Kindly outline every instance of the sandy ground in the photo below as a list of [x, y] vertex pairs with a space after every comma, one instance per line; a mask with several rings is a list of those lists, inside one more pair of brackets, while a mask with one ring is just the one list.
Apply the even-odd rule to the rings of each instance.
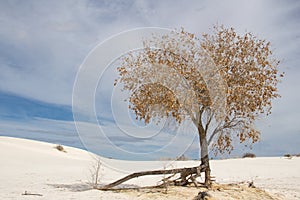
[[[205, 189], [189, 188], [169, 188], [166, 194], [164, 190], [145, 190], [119, 192], [91, 190], [92, 174], [96, 162], [95, 155], [82, 150], [70, 147], [64, 147], [66, 152], [58, 151], [53, 144], [22, 139], [6, 137], [0, 137], [0, 199], [50, 199], [92, 199], [120, 199], [124, 200], [129, 199], [192, 199], [197, 195], [199, 191], [205, 191]], [[300, 199], [300, 157], [294, 157], [291, 159], [275, 157], [277, 158], [232, 159], [226, 160], [215, 160], [211, 161], [212, 173], [215, 176], [218, 183], [223, 183], [223, 185], [215, 185], [214, 190], [209, 192], [214, 199], [292, 199]], [[142, 162], [124, 161], [101, 158], [102, 165], [100, 169], [100, 178], [101, 183], [108, 183], [122, 177], [131, 172], [141, 171], [153, 169], [162, 169], [167, 166], [166, 161]], [[143, 186], [157, 184], [161, 177], [150, 176], [131, 180], [127, 184]], [[198, 163], [194, 161], [174, 162], [168, 167], [181, 167], [196, 166]], [[247, 188], [247, 182], [253, 181], [256, 188]]]

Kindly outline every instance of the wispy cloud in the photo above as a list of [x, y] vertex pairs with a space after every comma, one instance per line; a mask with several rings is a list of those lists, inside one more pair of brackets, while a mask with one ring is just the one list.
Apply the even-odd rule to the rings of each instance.
[[[33, 117], [53, 118], [62, 119], [51, 115], [50, 109], [60, 109], [62, 105], [68, 108], [72, 105], [72, 88], [80, 65], [90, 50], [100, 42], [112, 35], [131, 28], [150, 26], [170, 28], [184, 28], [199, 35], [203, 32], [207, 32], [212, 25], [217, 23], [235, 27], [240, 33], [246, 30], [271, 41], [274, 48], [275, 55], [283, 60], [281, 69], [286, 72], [286, 76], [280, 86], [280, 91], [282, 98], [274, 102], [273, 113], [265, 122], [257, 122], [263, 133], [261, 143], [254, 147], [266, 152], [261, 146], [269, 144], [269, 152], [281, 152], [285, 149], [292, 151], [300, 151], [298, 141], [299, 141], [300, 127], [296, 120], [300, 118], [300, 107], [298, 103], [300, 99], [299, 89], [300, 63], [300, 19], [300, 1], [276, 1], [268, 0], [264, 1], [256, 0], [250, 1], [242, 0], [216, 1], [179, 1], [174, 0], [158, 1], [137, 0], [137, 1], [84, 0], [78, 1], [69, 0], [39, 1], [21, 1], [14, 0], [0, 2], [0, 95], [2, 118], [16, 114], [14, 106], [26, 99], [30, 102], [42, 102], [47, 108], [44, 115], [29, 114], [28, 125], [20, 121], [0, 121], [1, 133], [22, 135], [48, 131], [54, 134], [66, 129], [69, 134], [76, 131], [73, 122], [41, 123], [44, 127], [35, 128], [42, 121]], [[110, 97], [104, 97], [111, 88], [105, 86], [96, 96], [97, 101], [96, 108], [100, 118], [106, 118], [107, 123], [114, 122], [113, 116], [110, 109]], [[31, 109], [19, 105], [18, 117], [25, 120], [24, 115]], [[108, 136], [121, 142], [129, 139], [122, 136], [112, 134]], [[13, 101], [3, 100], [6, 94], [12, 94], [17, 98]], [[147, 140], [147, 145], [151, 150], [153, 144]], [[141, 139], [141, 147], [146, 144]], [[20, 125], [19, 130], [12, 128]], [[37, 106], [33, 103], [30, 108]], [[196, 143], [192, 148], [197, 149]], [[112, 75], [111, 71], [107, 76]], [[160, 145], [159, 141], [155, 141]]]
[[299, 60], [296, 56], [299, 52], [299, 22], [297, 15], [300, 8], [299, 2], [295, 1], [288, 2], [258, 1], [238, 1], [234, 0], [226, 1], [190, 1], [189, 3], [181, 1], [163, 1], [159, 2], [147, 1], [91, 1], [87, 0], [79, 1], [43, 1], [39, 2], [33, 1], [7, 1], [1, 2], [0, 27], [0, 46], [1, 54], [0, 58], [1, 76], [0, 89], [28, 97], [52, 103], [71, 105], [72, 88], [78, 68], [86, 55], [97, 43], [114, 34], [127, 29], [144, 26], [155, 26], [171, 28], [177, 27], [183, 27], [198, 34], [208, 30], [212, 24], [219, 23], [235, 27], [240, 31], [249, 30], [271, 40], [276, 48], [276, 53], [286, 61], [288, 66], [294, 60]]
[[[77, 122], [77, 131], [74, 122], [70, 121], [54, 120], [39, 118], [34, 118], [32, 119], [23, 121], [0, 120], [0, 135], [32, 139], [73, 146], [91, 151], [103, 156], [121, 159], [151, 160], [152, 159], [157, 160], [162, 157], [174, 157], [182, 155], [184, 153], [191, 155], [197, 158], [198, 154], [197, 152], [189, 151], [187, 150], [194, 147], [195, 131], [185, 132], [191, 129], [177, 131], [171, 134], [161, 131], [151, 130], [145, 129], [141, 135], [140, 129], [129, 127], [125, 127], [125, 129], [130, 130], [130, 135], [124, 134], [124, 131], [115, 125], [111, 123], [105, 125], [101, 125], [84, 122]], [[140, 137], [142, 136], [150, 136], [148, 137]]]

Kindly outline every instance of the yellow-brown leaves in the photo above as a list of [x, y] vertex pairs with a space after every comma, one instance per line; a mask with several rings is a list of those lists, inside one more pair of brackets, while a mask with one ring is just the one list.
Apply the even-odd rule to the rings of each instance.
[[[150, 40], [144, 41], [144, 47], [143, 51], [132, 52], [122, 58], [121, 66], [117, 68], [120, 76], [119, 81], [124, 84], [124, 89], [132, 92], [129, 100], [131, 104], [130, 108], [136, 113], [137, 119], [144, 120], [148, 124], [152, 118], [174, 117], [179, 124], [187, 116], [195, 116], [201, 107], [211, 109], [213, 102], [210, 91], [218, 92], [222, 90], [227, 90], [224, 120], [220, 127], [225, 127], [219, 130], [218, 138], [214, 146], [221, 152], [232, 150], [232, 137], [236, 135], [240, 142], [244, 142], [249, 139], [255, 143], [259, 138], [259, 132], [253, 128], [254, 119], [260, 114], [269, 114], [272, 107], [272, 99], [280, 97], [277, 91], [278, 78], [284, 75], [278, 73], [279, 61], [273, 58], [270, 48], [270, 43], [259, 39], [250, 32], [240, 36], [233, 28], [227, 29], [222, 26], [215, 26], [212, 34], [202, 34], [202, 41], [194, 35], [183, 30], [175, 31], [161, 37], [155, 36]], [[183, 103], [178, 100], [178, 92], [187, 90], [185, 83], [193, 91], [196, 97], [197, 104], [196, 108], [188, 98]], [[226, 88], [208, 88], [208, 83], [213, 80], [218, 73], [226, 84]], [[211, 59], [217, 67], [217, 71], [212, 72], [208, 63]], [[212, 77], [212, 80], [204, 80], [204, 77]], [[160, 81], [156, 84], [152, 79], [156, 79]], [[174, 77], [181, 77], [180, 81]]]
[[271, 99], [278, 97], [276, 90], [279, 75], [278, 74], [277, 67], [279, 63], [271, 57], [272, 53], [270, 50], [270, 43], [263, 40], [259, 40], [250, 33], [246, 33], [243, 37], [238, 35], [233, 28], [227, 29], [222, 26], [220, 27], [214, 27], [215, 34], [211, 35], [203, 35], [204, 39], [202, 43], [203, 48], [207, 49], [215, 62], [223, 71], [223, 76], [227, 83], [229, 89], [227, 105], [229, 113], [239, 110], [243, 117], [250, 114], [264, 113], [267, 107], [271, 105]]
[[[228, 87], [227, 102], [227, 117], [241, 119], [244, 121], [244, 126], [236, 130], [240, 142], [244, 142], [249, 139], [254, 143], [259, 140], [259, 133], [253, 126], [254, 121], [257, 116], [264, 113], [269, 114], [272, 107], [272, 103], [271, 100], [279, 97], [277, 90], [278, 78], [284, 75], [278, 73], [278, 69], [279, 61], [272, 57], [272, 52], [270, 49], [270, 42], [258, 39], [250, 33], [247, 33], [242, 36], [238, 35], [233, 28], [227, 29], [222, 26], [220, 27], [214, 26], [214, 34], [210, 35], [206, 34], [203, 37], [202, 47], [209, 51], [211, 56], [215, 62], [222, 70], [222, 75], [226, 82]], [[216, 146], [221, 152], [231, 145], [225, 137], [227, 130], [222, 130]], [[224, 121], [229, 121], [228, 119]]]
[[151, 118], [159, 114], [163, 116], [167, 116], [167, 117], [171, 116], [175, 118], [179, 122], [181, 122], [182, 118], [180, 114], [180, 106], [173, 93], [173, 92], [164, 86], [158, 83], [153, 84], [147, 84], [143, 85], [137, 90], [132, 94], [129, 100], [132, 105], [134, 105], [129, 107], [134, 111], [137, 116], [137, 118], [141, 120], [145, 120], [145, 123], [149, 123]]

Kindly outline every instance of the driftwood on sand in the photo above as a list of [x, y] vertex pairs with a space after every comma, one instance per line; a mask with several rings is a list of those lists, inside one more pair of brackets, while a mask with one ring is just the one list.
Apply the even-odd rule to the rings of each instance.
[[[164, 182], [160, 185], [152, 186], [149, 187], [164, 187], [165, 184], [179, 186], [185, 186], [189, 184], [193, 184], [197, 187], [198, 186], [198, 182], [196, 180], [197, 177], [199, 177], [201, 172], [204, 172], [205, 168], [201, 165], [199, 166], [187, 168], [181, 168], [171, 169], [157, 170], [149, 171], [137, 172], [130, 174], [112, 183], [99, 187], [95, 187], [95, 189], [104, 190], [110, 190], [119, 185], [131, 179], [136, 178], [141, 176], [152, 175], [170, 175], [171, 173], [171, 176], [164, 178], [163, 178], [162, 182]], [[179, 174], [179, 178], [175, 179], [171, 179], [177, 174]], [[121, 189], [123, 188], [119, 188], [117, 189]]]

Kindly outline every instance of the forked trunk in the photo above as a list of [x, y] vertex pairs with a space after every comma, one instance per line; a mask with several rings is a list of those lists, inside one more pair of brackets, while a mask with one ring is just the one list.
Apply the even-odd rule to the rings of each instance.
[[201, 157], [201, 164], [205, 169], [205, 185], [208, 187], [212, 186], [211, 185], [211, 179], [210, 172], [211, 172], [209, 163], [208, 148], [208, 143], [206, 138], [206, 134], [202, 126], [203, 125], [198, 125], [198, 131], [200, 143]]

